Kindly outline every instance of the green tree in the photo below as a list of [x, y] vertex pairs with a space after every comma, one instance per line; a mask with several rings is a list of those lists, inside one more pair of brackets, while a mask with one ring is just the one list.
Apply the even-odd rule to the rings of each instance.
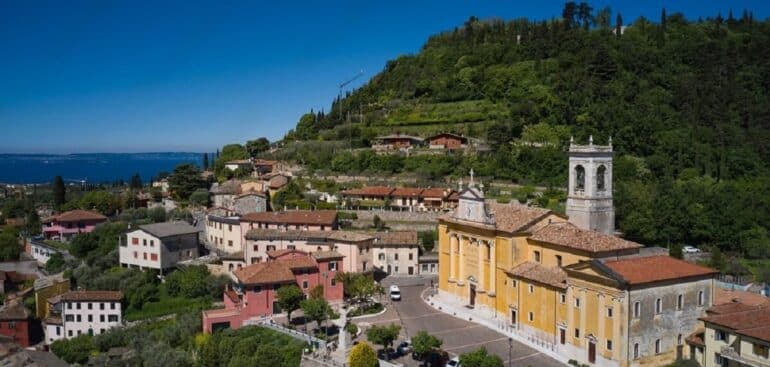
[[203, 156], [202, 163], [203, 161], [203, 170], [206, 171], [209, 169], [209, 160], [208, 153], [204, 153]]
[[498, 356], [489, 354], [484, 346], [474, 351], [466, 353], [460, 355], [460, 365], [464, 366], [485, 367], [503, 367], [503, 360]]
[[375, 325], [369, 328], [366, 332], [367, 339], [371, 342], [378, 345], [382, 345], [385, 350], [391, 347], [394, 341], [398, 338], [401, 328], [401, 326], [394, 324], [384, 325], [381, 326]]
[[301, 302], [300, 306], [306, 318], [313, 321], [317, 322], [317, 327], [320, 328], [322, 323], [323, 322], [328, 319], [332, 312], [332, 310], [329, 304], [325, 299], [321, 298], [309, 298]]
[[411, 338], [412, 347], [415, 354], [420, 357], [420, 360], [424, 361], [425, 356], [430, 352], [434, 350], [439, 349], [444, 342], [440, 339], [427, 333], [427, 332], [421, 329], [415, 336]]
[[149, 210], [148, 211], [148, 217], [153, 223], [165, 222], [166, 218], [166, 212], [164, 208], [162, 207], [155, 207]]
[[25, 220], [25, 231], [27, 236], [33, 236], [38, 235], [42, 232], [42, 227], [41, 220], [36, 210], [32, 204], [32, 207], [28, 209]]
[[61, 208], [66, 202], [66, 188], [63, 180], [61, 176], [56, 176], [53, 183], [53, 202], [55, 208]]
[[210, 273], [205, 265], [196, 265], [194, 266], [188, 266], [173, 272], [166, 277], [166, 287], [170, 295], [175, 296], [180, 296], [190, 298], [195, 298], [207, 296], [212, 297], [206, 284]]
[[375, 351], [372, 346], [365, 342], [361, 342], [354, 346], [351, 350], [348, 357], [348, 365], [351, 367], [378, 367], [378, 359]]
[[95, 210], [107, 215], [112, 215], [116, 210], [120, 208], [119, 199], [109, 191], [103, 190], [96, 190], [94, 191], [90, 191], [83, 195], [78, 201], [78, 207], [87, 210]]
[[45, 265], [45, 268], [47, 272], [52, 274], [61, 272], [64, 268], [66, 264], [63, 255], [59, 252], [54, 252], [49, 258]]
[[201, 173], [198, 168], [193, 165], [188, 163], [184, 163], [177, 166], [168, 178], [169, 185], [169, 189], [175, 198], [182, 200], [188, 200], [192, 193], [201, 188], [205, 188], [205, 184], [201, 177]]
[[287, 318], [289, 323], [291, 323], [291, 316], [292, 312], [300, 308], [301, 303], [305, 298], [305, 296], [301, 289], [295, 285], [281, 287], [277, 290], [276, 299], [281, 309], [287, 312]]
[[270, 149], [270, 143], [268, 139], [264, 137], [259, 138], [254, 140], [247, 141], [246, 145], [246, 149], [251, 157], [256, 157], [257, 155], [266, 151]]
[[19, 244], [18, 233], [7, 226], [0, 234], [0, 261], [14, 261], [18, 260], [21, 252], [21, 248]]
[[130, 185], [129, 187], [137, 190], [142, 188], [143, 186], [141, 178], [139, 174], [140, 173], [135, 173], [131, 178]]
[[189, 198], [190, 203], [199, 206], [204, 207], [208, 207], [209, 203], [209, 193], [205, 190], [199, 189], [192, 193]]
[[66, 362], [72, 364], [78, 363], [83, 364], [87, 362], [88, 358], [95, 349], [92, 341], [92, 337], [88, 335], [82, 335], [71, 339], [66, 339], [58, 340], [51, 344], [51, 351]]

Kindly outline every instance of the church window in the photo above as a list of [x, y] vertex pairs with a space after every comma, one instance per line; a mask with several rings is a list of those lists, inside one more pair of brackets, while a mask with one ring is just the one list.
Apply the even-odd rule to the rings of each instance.
[[540, 251], [534, 251], [534, 261], [538, 263], [540, 262]]
[[581, 191], [585, 189], [585, 170], [583, 166], [579, 165], [578, 164], [575, 168], [576, 179], [575, 184], [575, 190], [579, 190]]
[[597, 172], [597, 189], [598, 191], [602, 191], [606, 189], [606, 183], [605, 185], [606, 179], [606, 166], [602, 165], [598, 167]]

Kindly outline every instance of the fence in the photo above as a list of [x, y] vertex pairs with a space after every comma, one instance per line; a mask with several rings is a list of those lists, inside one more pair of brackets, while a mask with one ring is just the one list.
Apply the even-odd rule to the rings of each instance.
[[271, 320], [250, 320], [243, 323], [249, 325], [255, 325], [269, 328], [282, 333], [293, 337], [297, 339], [312, 345], [315, 350], [326, 350], [327, 346], [327, 342], [323, 340], [302, 332], [276, 324]]

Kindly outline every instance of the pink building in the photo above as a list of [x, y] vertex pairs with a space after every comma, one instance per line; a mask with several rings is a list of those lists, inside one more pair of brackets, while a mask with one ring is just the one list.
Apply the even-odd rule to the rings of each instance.
[[268, 261], [247, 266], [234, 272], [236, 281], [232, 288], [227, 288], [224, 293], [225, 309], [220, 309], [203, 311], [203, 330], [207, 333], [225, 328], [238, 329], [248, 320], [268, 316], [282, 312], [276, 301], [276, 291], [282, 286], [296, 285], [307, 294], [318, 285], [323, 286], [325, 299], [333, 304], [343, 302], [343, 284], [334, 280], [336, 273], [342, 272], [342, 255], [334, 251], [321, 251], [310, 254], [297, 250], [278, 250], [268, 253]]
[[63, 241], [68, 241], [80, 233], [88, 233], [94, 230], [97, 225], [107, 221], [107, 217], [95, 211], [79, 210], [72, 210], [47, 218], [43, 222], [43, 233], [46, 239], [53, 239]]

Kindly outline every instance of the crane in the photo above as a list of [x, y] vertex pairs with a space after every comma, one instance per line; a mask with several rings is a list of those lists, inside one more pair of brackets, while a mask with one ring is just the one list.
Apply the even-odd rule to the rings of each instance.
[[[338, 85], [339, 91], [338, 101], [339, 105], [340, 121], [344, 120], [343, 119], [342, 114], [342, 89], [354, 81], [361, 77], [364, 73], [363, 69], [354, 76], [346, 81], [345, 81]], [[352, 130], [349, 125], [349, 147], [352, 151]]]

